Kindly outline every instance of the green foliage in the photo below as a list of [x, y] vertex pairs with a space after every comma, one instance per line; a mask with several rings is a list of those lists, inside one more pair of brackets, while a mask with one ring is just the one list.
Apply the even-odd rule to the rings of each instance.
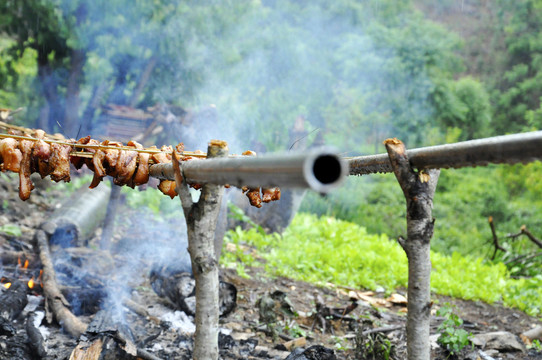
[[14, 224], [6, 224], [1, 226], [0, 227], [0, 232], [4, 233], [9, 236], [11, 236], [18, 237], [22, 235], [22, 232], [19, 226]]
[[536, 350], [537, 351], [542, 351], [542, 345], [538, 339], [534, 339], [531, 344], [531, 348]]
[[538, 275], [531, 278], [525, 278], [509, 280], [503, 293], [503, 297], [505, 304], [518, 308], [530, 315], [535, 316], [540, 316], [542, 313], [542, 306], [539, 301], [534, 303], [533, 299], [540, 299], [542, 295], [542, 275]]
[[367, 229], [367, 233], [387, 234], [391, 236], [397, 236], [406, 232], [404, 199], [402, 192], [392, 174], [376, 174], [371, 176], [351, 177], [347, 178], [345, 185], [325, 197], [311, 192], [307, 193], [300, 207], [300, 211], [329, 216], [359, 224]]
[[184, 216], [180, 202], [178, 198], [172, 199], [164, 195], [157, 189], [148, 187], [143, 191], [131, 189], [124, 186], [121, 191], [125, 198], [126, 204], [133, 209], [140, 209], [144, 207], [148, 208], [155, 217], [155, 219], [159, 219], [184, 218]]
[[470, 77], [464, 77], [452, 83], [448, 81], [436, 87], [433, 99], [437, 109], [436, 113], [441, 123], [442, 129], [452, 128], [461, 129], [461, 135], [458, 140], [468, 140], [487, 136], [491, 134], [489, 126], [491, 119], [491, 111], [489, 95], [482, 83]]
[[437, 340], [438, 343], [448, 351], [452, 355], [458, 354], [462, 349], [470, 344], [472, 336], [472, 333], [470, 333], [461, 328], [463, 321], [460, 317], [453, 312], [453, 307], [448, 302], [437, 311], [437, 316], [441, 316], [444, 317], [443, 322], [439, 325], [438, 330], [441, 334]]
[[[348, 151], [363, 151], [367, 146], [374, 147], [386, 136], [395, 135], [415, 143], [426, 143], [425, 133], [439, 127], [432, 117], [435, 110], [432, 100], [434, 83], [451, 79], [462, 68], [460, 59], [454, 54], [460, 46], [460, 38], [434, 22], [427, 21], [409, 0], [399, 1], [386, 0], [359, 2], [348, 0], [334, 1], [239, 1], [235, 2], [158, 0], [152, 2], [105, 1], [30, 0], [19, 6], [7, 1], [0, 6], [0, 31], [9, 37], [9, 45], [0, 60], [0, 83], [29, 48], [35, 63], [24, 65], [34, 71], [40, 96], [30, 106], [35, 116], [45, 100], [60, 116], [74, 92], [68, 91], [70, 76], [78, 77], [73, 59], [78, 53], [83, 62], [80, 80], [81, 113], [97, 89], [105, 89], [103, 100], [126, 104], [135, 91], [145, 67], [156, 60], [144, 93], [137, 100], [146, 106], [158, 101], [192, 107], [214, 103], [227, 126], [216, 134], [235, 138], [240, 149], [256, 141], [264, 143], [270, 150], [287, 148], [290, 141], [288, 131], [297, 116], [304, 115], [310, 121], [309, 129], [322, 128], [327, 141]], [[26, 84], [15, 82], [12, 88], [4, 89], [6, 98], [15, 94]]]
[[394, 345], [391, 342], [385, 335], [378, 333], [370, 334], [366, 336], [362, 336], [358, 333], [356, 334], [355, 343], [356, 341], [355, 351], [357, 358], [361, 359], [382, 360], [389, 360], [391, 357], [395, 349]]
[[[503, 242], [506, 234], [517, 233], [523, 224], [534, 231], [542, 226], [542, 220], [536, 215], [542, 211], [542, 188], [539, 180], [542, 176], [542, 163], [536, 162], [528, 165], [502, 165], [477, 168], [442, 170], [434, 200], [434, 209], [433, 214], [436, 220], [432, 245], [433, 250], [448, 255], [457, 252], [463, 255], [472, 255], [482, 257], [492, 254], [493, 249], [491, 232], [488, 223], [488, 217], [492, 215], [500, 238]], [[324, 198], [311, 192], [306, 195], [301, 205], [301, 211], [331, 216], [364, 226], [369, 233], [386, 234], [393, 238], [406, 233], [406, 212], [403, 194], [393, 174], [383, 174], [348, 178], [345, 185]], [[510, 249], [507, 259], [534, 251], [535, 247], [525, 238], [505, 242]]]
[[477, 300], [481, 299], [490, 303], [501, 300], [501, 294], [506, 290], [507, 284], [507, 268], [501, 263], [493, 264], [485, 263], [481, 258], [464, 257], [457, 253], [454, 253], [450, 256], [446, 256], [436, 252], [431, 253], [433, 268], [431, 276], [431, 286], [434, 291], [440, 294], [453, 296], [465, 299]]
[[[337, 219], [299, 213], [281, 237], [277, 234], [265, 235], [255, 229], [243, 231], [239, 228], [227, 233], [226, 243], [230, 242], [235, 244], [235, 252], [224, 251], [223, 264], [232, 267], [239, 263], [248, 266], [261, 266], [263, 258], [267, 273], [277, 276], [283, 276], [319, 284], [333, 283], [338, 285], [374, 289], [381, 286], [389, 291], [407, 285], [408, 266], [404, 252], [397, 243], [388, 239], [386, 235], [370, 235], [363, 227]], [[510, 279], [507, 268], [501, 263], [494, 264], [484, 263], [480, 258], [464, 257], [457, 253], [447, 256], [433, 251], [431, 255], [433, 268], [432, 275], [432, 289], [435, 293], [473, 300], [482, 300], [488, 302], [503, 301], [506, 305], [516, 307], [532, 315], [540, 314], [541, 308], [539, 300], [542, 295], [542, 276], [534, 277], [530, 279]], [[256, 248], [256, 253], [251, 247]]]

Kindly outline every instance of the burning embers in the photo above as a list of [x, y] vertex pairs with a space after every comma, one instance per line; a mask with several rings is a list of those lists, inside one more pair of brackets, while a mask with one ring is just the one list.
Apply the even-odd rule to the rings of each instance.
[[[30, 264], [30, 260], [27, 258], [18, 256], [17, 260], [17, 264], [14, 266], [7, 264], [3, 264], [2, 270], [5, 275], [0, 278], [0, 282], [1, 286], [5, 289], [10, 289], [13, 283], [16, 282], [26, 283], [27, 290], [36, 290], [41, 287], [42, 270], [32, 269], [34, 268], [29, 268]], [[6, 275], [9, 273], [10, 275]]]

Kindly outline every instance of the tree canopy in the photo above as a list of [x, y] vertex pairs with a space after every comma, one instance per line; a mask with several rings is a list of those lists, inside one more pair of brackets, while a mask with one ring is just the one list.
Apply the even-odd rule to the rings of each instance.
[[92, 133], [93, 123], [100, 113], [100, 105], [111, 103], [142, 107], [163, 103], [192, 108], [214, 103], [222, 120], [231, 135], [242, 147], [259, 140], [271, 149], [288, 148], [288, 130], [299, 115], [308, 119], [310, 130], [319, 129], [326, 141], [352, 153], [381, 151], [380, 140], [389, 136], [399, 136], [412, 146], [435, 142], [426, 134], [439, 134], [443, 138], [451, 128], [459, 128], [464, 139], [484, 134], [491, 119], [485, 87], [474, 78], [455, 80], [464, 68], [458, 53], [463, 44], [457, 35], [425, 17], [411, 1], [296, 1], [289, 0], [247, 1], [189, 1], [159, 0], [151, 2], [119, 0], [105, 1], [32, 0], [23, 2], [7, 1], [0, 5], [1, 56], [0, 61], [1, 100], [5, 106], [27, 106], [27, 124], [74, 137], [79, 126]]

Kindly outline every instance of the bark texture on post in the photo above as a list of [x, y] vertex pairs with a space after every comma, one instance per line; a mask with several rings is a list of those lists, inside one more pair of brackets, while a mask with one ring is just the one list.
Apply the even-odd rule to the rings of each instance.
[[[218, 330], [219, 308], [219, 293], [218, 260], [215, 254], [214, 243], [215, 232], [224, 186], [207, 184], [203, 186], [198, 203], [193, 203], [192, 198], [178, 162], [173, 159], [177, 187], [177, 191], [181, 200], [187, 225], [188, 241], [188, 249], [191, 259], [193, 272], [196, 283], [196, 312], [195, 321], [196, 329], [193, 356], [193, 360], [218, 360]], [[220, 157], [227, 156], [228, 150], [226, 142], [213, 140], [209, 143], [207, 157]]]
[[432, 170], [415, 172], [410, 165], [404, 144], [396, 139], [387, 139], [384, 143], [386, 147], [394, 173], [402, 189], [406, 199], [407, 211], [407, 240], [400, 239], [400, 243], [407, 254], [409, 267], [408, 284], [407, 344], [408, 360], [430, 360], [430, 345], [429, 341], [430, 329], [430, 312], [431, 308], [430, 289], [430, 274], [431, 270], [430, 253], [430, 241], [433, 234], [434, 220], [432, 216], [433, 197], [436, 187], [440, 170]]

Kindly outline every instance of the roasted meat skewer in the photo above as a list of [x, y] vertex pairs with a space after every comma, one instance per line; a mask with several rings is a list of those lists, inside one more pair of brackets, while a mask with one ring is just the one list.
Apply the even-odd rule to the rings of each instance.
[[[81, 169], [84, 164], [95, 174], [89, 187], [93, 188], [99, 185], [103, 178], [108, 175], [113, 177], [113, 182], [117, 185], [127, 185], [133, 188], [148, 183], [151, 160], [155, 164], [172, 162], [173, 148], [169, 146], [144, 148], [141, 144], [131, 140], [126, 146], [119, 142], [106, 141], [100, 142], [87, 136], [77, 140], [62, 141], [49, 139], [43, 130], [33, 130], [35, 137], [24, 134], [0, 134], [0, 170], [19, 173], [19, 197], [23, 200], [27, 200], [34, 187], [30, 178], [31, 174], [37, 172], [44, 178], [49, 175], [53, 181], [70, 181], [70, 162], [77, 169]], [[279, 188], [263, 189], [263, 198], [259, 188], [244, 189], [252, 205], [261, 207], [261, 203], [280, 199], [280, 192]], [[200, 151], [184, 153], [183, 145], [179, 143], [176, 147], [176, 155], [180, 161], [191, 161], [206, 155]], [[161, 180], [158, 189], [163, 193], [173, 198], [177, 195], [175, 181], [167, 180]], [[255, 156], [255, 152], [247, 151], [243, 155]], [[189, 184], [194, 188], [199, 189], [202, 185], [196, 184]]]

